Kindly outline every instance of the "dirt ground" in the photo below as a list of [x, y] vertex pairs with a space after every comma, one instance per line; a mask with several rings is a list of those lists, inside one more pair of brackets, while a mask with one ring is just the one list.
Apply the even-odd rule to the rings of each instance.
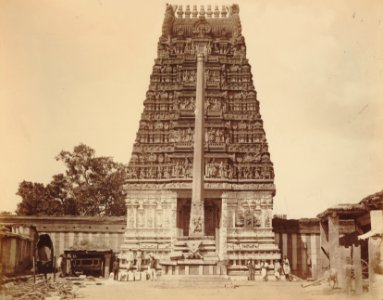
[[339, 290], [331, 290], [328, 286], [324, 285], [302, 288], [300, 282], [257, 282], [250, 284], [247, 282], [234, 282], [234, 287], [233, 285], [226, 287], [224, 286], [210, 287], [205, 284], [198, 283], [185, 286], [172, 283], [162, 282], [120, 282], [109, 280], [99, 280], [98, 278], [97, 282], [91, 283], [85, 287], [78, 290], [79, 295], [84, 299], [101, 300], [116, 300], [120, 299], [149, 300], [165, 299], [192, 300], [202, 300], [206, 299], [210, 300], [243, 299], [277, 299], [290, 300], [305, 299], [309, 300], [326, 299], [330, 300], [355, 299], [383, 299], [383, 297], [372, 297], [366, 294], [360, 296], [352, 295], [348, 296]]
[[47, 282], [40, 278], [34, 286], [31, 280], [25, 282], [9, 283], [0, 290], [0, 300], [13, 300], [18, 299], [33, 300], [37, 299], [56, 300], [79, 298], [93, 300], [155, 300], [164, 299], [169, 300], [173, 299], [182, 300], [227, 300], [258, 299], [267, 300], [271, 299], [290, 300], [317, 300], [321, 299], [336, 300], [351, 299], [372, 300], [383, 300], [383, 292], [377, 293], [373, 296], [367, 293], [360, 295], [347, 295], [339, 289], [332, 289], [326, 284], [301, 288], [308, 282], [302, 281], [287, 282], [283, 281], [271, 281], [267, 282], [259, 281], [232, 281], [226, 280], [222, 281], [202, 280], [195, 281], [171, 280], [160, 279], [156, 281], [116, 281], [108, 279], [89, 277], [90, 278], [57, 278], [56, 281], [51, 280]]

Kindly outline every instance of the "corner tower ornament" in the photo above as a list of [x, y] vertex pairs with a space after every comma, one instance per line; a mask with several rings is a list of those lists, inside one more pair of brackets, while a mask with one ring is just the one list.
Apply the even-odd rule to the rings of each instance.
[[[242, 275], [247, 271], [246, 262], [250, 259], [257, 261], [267, 260], [271, 267], [275, 259], [280, 259], [279, 249], [275, 244], [271, 225], [273, 200], [275, 194], [273, 165], [271, 160], [249, 62], [246, 57], [246, 44], [241, 32], [238, 5], [200, 8], [167, 5], [161, 35], [158, 44], [158, 54], [152, 72], [139, 127], [128, 167], [128, 178], [125, 185], [127, 193], [127, 224], [124, 241], [121, 247], [121, 256], [131, 257], [133, 251], [151, 252], [157, 258], [165, 274], [206, 275]], [[190, 255], [192, 247], [198, 249], [198, 255]]]

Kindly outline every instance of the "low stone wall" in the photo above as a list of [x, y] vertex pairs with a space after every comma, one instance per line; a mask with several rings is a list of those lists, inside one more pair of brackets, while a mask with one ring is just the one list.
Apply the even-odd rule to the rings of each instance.
[[[6, 216], [0, 216], [0, 223], [14, 223], [35, 225], [40, 234], [45, 233], [49, 234], [53, 242], [55, 251], [55, 256], [62, 254], [64, 249], [68, 249], [74, 245], [83, 242], [99, 243], [111, 248], [115, 252], [119, 252], [121, 246], [124, 241], [124, 236], [126, 228], [126, 218], [124, 217], [42, 217]], [[273, 218], [273, 229], [275, 236], [275, 241], [281, 252], [282, 258], [284, 254], [289, 258], [293, 274], [303, 278], [311, 277], [316, 278], [320, 264], [319, 219], [306, 219], [292, 220]]]
[[33, 256], [35, 245], [37, 241], [37, 235], [35, 227], [30, 225], [10, 224], [6, 225], [0, 224], [1, 228], [0, 235], [0, 275], [11, 275], [23, 273], [31, 269], [33, 264]]
[[61, 254], [63, 254], [65, 249], [68, 249], [75, 245], [83, 243], [90, 243], [102, 246], [110, 247], [114, 252], [118, 252], [123, 241], [126, 225], [126, 218], [122, 217], [109, 217], [105, 218], [95, 217], [40, 217], [18, 216], [0, 216], [0, 223], [7, 224], [11, 223], [16, 224], [28, 224], [35, 225], [39, 234], [47, 233], [50, 236], [54, 246], [54, 254], [57, 258]]

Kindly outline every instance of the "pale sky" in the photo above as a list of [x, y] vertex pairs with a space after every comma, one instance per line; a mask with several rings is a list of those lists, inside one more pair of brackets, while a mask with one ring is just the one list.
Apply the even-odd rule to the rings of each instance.
[[[291, 218], [315, 216], [330, 206], [340, 203], [358, 202], [364, 197], [383, 189], [383, 37], [383, 0], [319, 0], [315, 1], [254, 0], [238, 1], [243, 32], [247, 45], [247, 56], [252, 67], [253, 78], [259, 99], [271, 156], [275, 168], [277, 193], [274, 199], [274, 213], [285, 213]], [[63, 171], [63, 165], [53, 158], [63, 149], [70, 150], [81, 141], [95, 149], [97, 155], [113, 156], [116, 161], [128, 163], [139, 122], [161, 31], [166, 1], [86, 0], [0, 0], [0, 210], [13, 211], [20, 200], [15, 194], [21, 180], [48, 183], [53, 175]], [[217, 4], [217, 2], [192, 1], [179, 1], [173, 4]], [[227, 6], [232, 2], [219, 2]]]

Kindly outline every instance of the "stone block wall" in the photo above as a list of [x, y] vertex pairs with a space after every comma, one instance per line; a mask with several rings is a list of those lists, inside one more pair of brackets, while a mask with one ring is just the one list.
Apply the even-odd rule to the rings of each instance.
[[37, 240], [37, 234], [34, 226], [13, 224], [14, 225], [1, 225], [0, 238], [0, 276], [3, 274], [15, 274], [24, 272], [31, 269], [33, 260], [34, 247]]
[[[0, 223], [35, 224], [39, 233], [45, 233], [49, 234], [54, 244], [55, 251], [55, 255], [58, 256], [73, 245], [82, 241], [95, 242], [100, 242], [112, 248], [113, 252], [119, 252], [126, 236], [127, 221], [126, 217], [47, 217], [1, 216]], [[282, 258], [286, 254], [290, 261], [293, 273], [302, 278], [310, 277], [309, 269], [306, 258], [310, 256], [312, 277], [316, 278], [319, 268], [320, 263], [319, 223], [319, 219], [310, 219], [290, 220], [274, 218], [272, 224], [273, 228], [273, 232], [266, 231], [272, 235], [269, 240], [275, 239], [274, 244], [280, 248]], [[220, 245], [217, 245], [222, 255], [226, 251], [227, 243], [224, 239], [220, 239]], [[231, 227], [227, 226], [228, 218], [222, 218], [222, 225], [219, 229]], [[224, 235], [231, 234], [232, 228], [221, 233]], [[222, 204], [222, 209], [226, 210], [226, 200]], [[131, 235], [135, 231], [131, 227]]]
[[0, 216], [0, 224], [27, 224], [35, 226], [38, 234], [49, 234], [54, 246], [54, 254], [56, 257], [64, 253], [64, 250], [81, 243], [104, 245], [111, 248], [114, 252], [118, 252], [123, 241], [126, 227], [126, 217], [79, 217], [75, 216], [59, 217], [42, 217], [20, 216]]

